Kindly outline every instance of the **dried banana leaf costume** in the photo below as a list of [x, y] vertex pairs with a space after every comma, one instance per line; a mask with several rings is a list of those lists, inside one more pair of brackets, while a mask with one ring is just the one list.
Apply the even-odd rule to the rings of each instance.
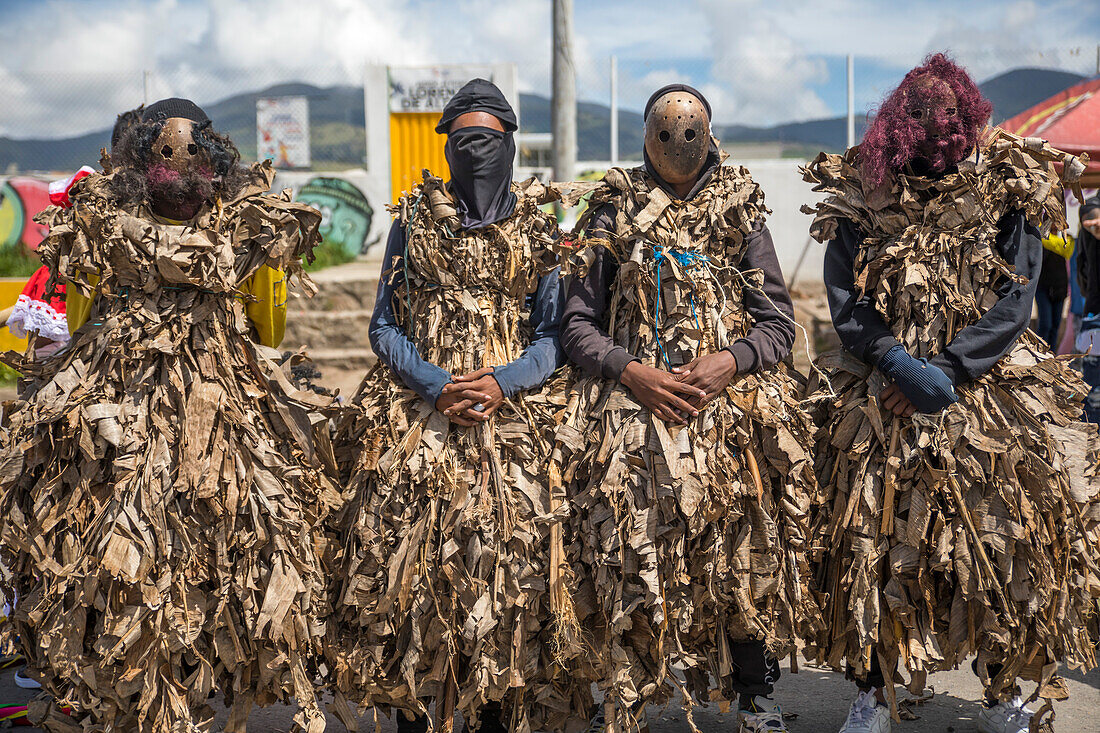
[[[328, 656], [337, 692], [337, 714], [351, 726], [349, 705], [395, 707], [421, 717], [434, 699], [445, 725], [456, 704], [470, 726], [483, 717], [486, 705], [501, 705], [509, 730], [561, 729], [571, 707], [548, 682], [552, 671], [547, 584], [551, 504], [545, 467], [550, 454], [555, 415], [565, 405], [564, 390], [542, 385], [563, 360], [557, 340], [560, 298], [552, 244], [558, 235], [556, 217], [540, 208], [553, 195], [534, 180], [517, 187], [510, 178], [514, 148], [498, 148], [512, 141], [473, 127], [474, 144], [487, 141], [488, 157], [499, 160], [504, 204], [484, 177], [488, 197], [456, 188], [459, 172], [453, 163], [450, 186], [425, 172], [424, 182], [399, 202], [388, 255], [382, 276], [392, 281], [392, 294], [381, 286], [371, 337], [381, 362], [367, 375], [337, 436], [343, 463], [350, 466], [349, 501], [344, 518], [346, 572], [339, 585], [338, 621], [332, 624]], [[506, 399], [489, 420], [468, 428], [453, 423], [435, 407], [443, 383], [490, 365]], [[446, 133], [452, 108], [465, 101], [508, 122], [511, 110], [491, 82], [474, 79], [448, 106], [439, 127]], [[392, 317], [397, 346], [387, 343], [380, 322]], [[531, 315], [552, 297], [554, 314], [543, 313], [536, 328]], [[451, 132], [447, 145], [468, 145], [471, 138]], [[545, 351], [547, 363], [530, 368], [535, 348]], [[522, 363], [532, 377], [516, 385], [516, 367]]]
[[[977, 155], [938, 177], [901, 172], [880, 187], [865, 184], [857, 147], [842, 156], [822, 154], [805, 169], [805, 179], [829, 196], [816, 207], [811, 233], [820, 241], [857, 237], [850, 282], [856, 308], [886, 324], [888, 341], [955, 372], [958, 401], [939, 413], [897, 417], [879, 404], [884, 375], [849, 351], [824, 354], [818, 362], [832, 372], [828, 412], [818, 444], [819, 479], [831, 494], [815, 524], [814, 545], [820, 556], [817, 579], [827, 614], [815, 654], [836, 668], [847, 661], [856, 675], [865, 675], [876, 653], [888, 683], [899, 662], [910, 670], [913, 690], [922, 686], [927, 672], [957, 666], [967, 655], [978, 654], [977, 670], [993, 696], [1009, 697], [1018, 676], [1047, 682], [1060, 661], [1072, 667], [1092, 668], [1096, 656], [1086, 637], [1086, 618], [1100, 590], [1096, 446], [1096, 429], [1078, 422], [1087, 388], [1065, 359], [1054, 358], [1027, 327], [1033, 291], [1006, 258], [1006, 241], [1016, 250], [1017, 262], [1039, 262], [1039, 228], [1065, 226], [1062, 186], [1053, 165], [1063, 163], [1069, 180], [1083, 169], [1079, 161], [1035, 139], [1023, 140], [996, 129], [980, 145]], [[1017, 338], [985, 374], [969, 374], [957, 357], [962, 339], [986, 338], [992, 350], [1006, 327], [994, 310], [1004, 299], [1024, 299]]]
[[245, 280], [264, 264], [294, 273], [319, 239], [320, 214], [288, 197], [263, 195], [275, 175], [268, 165], [253, 167], [252, 181], [235, 199], [204, 210], [186, 225], [161, 224], [144, 205], [132, 211], [117, 205], [109, 175], [91, 174], [72, 187], [72, 209], [49, 208], [41, 217], [51, 230], [39, 251], [59, 283], [96, 297], [91, 317], [59, 355], [33, 364], [8, 357], [27, 378], [19, 400], [6, 404], [0, 454], [0, 540], [19, 604], [13, 621], [30, 666], [53, 700], [31, 706], [48, 730], [207, 731], [214, 721], [208, 694], [223, 691], [232, 708], [228, 730], [242, 731], [252, 705], [299, 700], [298, 724], [312, 733], [324, 730], [324, 718], [314, 696], [311, 656], [320, 651], [323, 575], [310, 535], [337, 494], [322, 473], [312, 431], [316, 413], [269, 359], [276, 352], [253, 344], [239, 292]]
[[[573, 541], [569, 551], [574, 565], [576, 612], [599, 668], [597, 678], [618, 729], [632, 729], [641, 703], [668, 700], [680, 687], [688, 707], [718, 694], [769, 694], [779, 669], [764, 651], [780, 655], [795, 648], [795, 628], [810, 610], [804, 554], [814, 482], [809, 452], [813, 424], [798, 403], [804, 384], [783, 362], [794, 340], [789, 301], [764, 219], [764, 195], [744, 167], [723, 166], [713, 146], [705, 171], [687, 201], [671, 197], [646, 168], [609, 170], [578, 224], [588, 231], [563, 315], [562, 340], [568, 355], [590, 375], [575, 383], [556, 447], [566, 485], [572, 487]], [[731, 346], [741, 370], [728, 387], [684, 426], [665, 423], [638, 402], [617, 377], [630, 360], [667, 370]], [[759, 357], [744, 337], [764, 325], [779, 328], [781, 345], [771, 357]], [[758, 689], [730, 678], [748, 655], [759, 668]], [[773, 269], [769, 283], [745, 254], [750, 245], [763, 253]], [[687, 688], [682, 688], [673, 667], [684, 670]], [[781, 301], [782, 313], [763, 288]]]

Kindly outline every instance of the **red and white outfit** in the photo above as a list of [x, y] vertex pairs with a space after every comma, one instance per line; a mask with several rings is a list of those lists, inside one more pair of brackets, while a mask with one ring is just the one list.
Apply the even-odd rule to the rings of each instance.
[[[65, 286], [59, 283], [56, 288], [54, 297], [47, 299], [45, 290], [49, 275], [48, 267], [42, 266], [34, 273], [21, 293], [8, 318], [7, 325], [12, 334], [19, 338], [26, 338], [32, 333], [52, 343], [36, 349], [37, 356], [47, 356], [65, 347], [70, 338], [66, 315]], [[75, 182], [95, 171], [87, 166], [83, 166], [69, 178], [54, 181], [49, 184], [49, 197], [52, 204], [66, 208], [70, 207], [69, 191]]]
[[7, 325], [12, 334], [19, 338], [26, 338], [32, 333], [53, 343], [36, 349], [37, 356], [46, 356], [59, 350], [67, 344], [70, 338], [66, 316], [64, 286], [59, 284], [53, 298], [46, 299], [46, 285], [50, 275], [47, 266], [42, 266], [32, 276], [19, 296], [8, 318]]

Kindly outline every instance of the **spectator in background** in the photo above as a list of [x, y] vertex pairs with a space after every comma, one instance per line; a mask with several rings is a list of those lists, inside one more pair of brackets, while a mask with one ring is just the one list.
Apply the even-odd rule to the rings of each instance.
[[1074, 240], [1068, 231], [1052, 231], [1043, 241], [1043, 257], [1036, 298], [1038, 313], [1038, 324], [1037, 333], [1046, 343], [1053, 353], [1057, 353], [1058, 337], [1064, 311], [1064, 307], [1069, 288], [1067, 261], [1074, 251]]
[[1064, 330], [1057, 354], [1063, 354], [1076, 353], [1076, 339], [1081, 327], [1081, 323], [1084, 312], [1084, 296], [1081, 289], [1078, 278], [1079, 241], [1076, 241], [1073, 251], [1068, 261], [1069, 279], [1069, 314], [1070, 320]]
[[1081, 226], [1078, 236], [1077, 248], [1078, 252], [1077, 272], [1078, 280], [1084, 299], [1083, 316], [1076, 346], [1078, 351], [1089, 355], [1082, 359], [1082, 369], [1085, 381], [1092, 387], [1086, 403], [1085, 418], [1091, 422], [1100, 423], [1100, 196], [1095, 196], [1086, 200], [1079, 210]]

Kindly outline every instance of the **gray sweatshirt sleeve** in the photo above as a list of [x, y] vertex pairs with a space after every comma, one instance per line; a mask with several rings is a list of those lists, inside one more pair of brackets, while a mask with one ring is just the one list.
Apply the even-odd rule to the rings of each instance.
[[522, 355], [510, 363], [494, 369], [493, 374], [505, 397], [510, 397], [521, 391], [540, 387], [565, 360], [564, 354], [559, 341], [559, 327], [563, 307], [562, 286], [559, 269], [556, 269], [539, 280], [530, 317], [530, 322], [534, 330], [532, 341]]
[[738, 373], [743, 374], [773, 367], [789, 354], [794, 344], [796, 333], [793, 321], [794, 311], [769, 230], [761, 220], [747, 237], [747, 248], [737, 268], [743, 272], [759, 269], [764, 273], [763, 293], [753, 289], [745, 289], [744, 305], [755, 323], [747, 334], [726, 348], [735, 358]]
[[[607, 312], [610, 290], [618, 273], [618, 264], [607, 249], [597, 246], [594, 250], [594, 259], [584, 278], [570, 278], [561, 325], [561, 344], [567, 356], [587, 374], [617, 381], [626, 365], [639, 359], [616, 344], [606, 330], [608, 319]], [[595, 215], [587, 230], [589, 237], [606, 237], [612, 228], [613, 212], [611, 205], [607, 205]]]
[[451, 381], [451, 374], [421, 357], [416, 347], [408, 338], [403, 326], [397, 321], [392, 306], [392, 300], [397, 282], [404, 281], [400, 258], [404, 258], [405, 242], [405, 232], [399, 221], [395, 221], [391, 227], [384, 256], [377, 297], [368, 332], [371, 347], [379, 360], [391, 368], [407, 386], [415, 391], [433, 407], [444, 386]]

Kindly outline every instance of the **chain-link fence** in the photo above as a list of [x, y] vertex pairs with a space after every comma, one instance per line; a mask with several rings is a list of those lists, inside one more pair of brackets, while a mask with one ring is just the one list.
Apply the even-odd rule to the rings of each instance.
[[[590, 62], [577, 69], [579, 109], [578, 120], [579, 160], [608, 161], [611, 157], [609, 108], [614, 96], [618, 109], [618, 160], [639, 161], [642, 147], [642, 111], [649, 94], [666, 83], [681, 82], [694, 86], [706, 95], [714, 108], [713, 126], [716, 135], [731, 151], [750, 158], [811, 157], [821, 150], [840, 151], [847, 145], [848, 57], [841, 55], [807, 55], [779, 50], [757, 54], [733, 50], [710, 57], [662, 59], [621, 57]], [[1085, 47], [1000, 49], [950, 53], [955, 60], [966, 66], [994, 105], [994, 123], [998, 123], [1087, 78], [1100, 75], [1100, 45]], [[852, 86], [857, 142], [867, 119], [908, 71], [923, 61], [922, 55], [856, 55], [852, 55], [853, 81]], [[533, 116], [524, 110], [524, 125], [537, 132], [549, 131], [549, 105], [545, 99], [531, 100], [538, 113]], [[528, 81], [520, 68], [521, 89]]]
[[[257, 158], [256, 102], [258, 98], [296, 96], [307, 98], [312, 170], [339, 170], [363, 166], [366, 153], [363, 72], [324, 62], [305, 68], [208, 69], [183, 65], [172, 69], [118, 71], [109, 73], [10, 71], [0, 76], [4, 104], [0, 111], [0, 173], [71, 170], [97, 160], [117, 113], [166, 96], [189, 97], [204, 106], [218, 128], [230, 134], [246, 160]], [[577, 62], [579, 161], [607, 162], [613, 157], [610, 105], [618, 106], [617, 161], [637, 161], [642, 147], [642, 109], [649, 94], [664, 83], [683, 82], [699, 88], [714, 106], [713, 130], [731, 152], [745, 158], [806, 158], [823, 149], [840, 150], [847, 144], [848, 60], [846, 56], [808, 55], [782, 49], [755, 52], [734, 48], [708, 56], [667, 58], [618, 56], [613, 75], [611, 57]], [[1100, 47], [1069, 47], [1058, 49], [1023, 48], [956, 53], [954, 57], [968, 67], [995, 105], [995, 123], [1021, 111], [1079, 80], [1100, 72]], [[548, 66], [519, 65], [521, 130], [529, 139], [525, 154], [533, 166], [546, 161], [551, 122]], [[921, 57], [855, 55], [853, 93], [857, 138], [865, 118]]]

